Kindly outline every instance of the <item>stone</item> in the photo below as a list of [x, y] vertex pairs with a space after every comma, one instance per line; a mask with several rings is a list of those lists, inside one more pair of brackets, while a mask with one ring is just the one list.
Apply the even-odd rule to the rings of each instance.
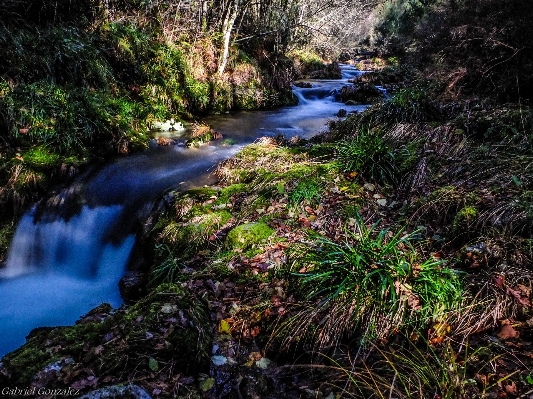
[[119, 282], [119, 289], [121, 296], [125, 303], [131, 304], [137, 301], [141, 298], [146, 294], [146, 289], [148, 281], [147, 274], [140, 271], [127, 271], [124, 275]]
[[90, 392], [80, 397], [80, 399], [117, 399], [121, 398], [140, 399], [152, 399], [148, 392], [142, 388], [136, 385], [127, 385], [123, 386], [117, 385], [103, 388]]

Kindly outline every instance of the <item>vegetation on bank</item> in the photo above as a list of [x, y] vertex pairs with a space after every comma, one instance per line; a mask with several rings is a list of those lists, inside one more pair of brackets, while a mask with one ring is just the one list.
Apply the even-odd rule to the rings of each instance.
[[[193, 25], [174, 34], [185, 18], [170, 20], [166, 9], [161, 6], [147, 10], [143, 4], [132, 2], [123, 7], [86, 0], [75, 4], [60, 2], [55, 6], [46, 3], [7, 1], [0, 6], [0, 41], [2, 54], [0, 64], [0, 154], [0, 201], [3, 211], [0, 218], [3, 224], [13, 223], [30, 206], [56, 185], [66, 183], [83, 168], [100, 160], [146, 148], [150, 137], [150, 130], [156, 123], [171, 119], [178, 121], [191, 120], [194, 115], [238, 109], [253, 109], [288, 104], [294, 102], [290, 87], [290, 62], [263, 43], [263, 53], [269, 62], [248, 55], [243, 49], [236, 46], [231, 48], [222, 74], [217, 73], [220, 60], [220, 35], [216, 29], [195, 29]], [[6, 257], [3, 246], [0, 259]]]
[[[140, 385], [155, 397], [254, 397], [465, 398], [526, 397], [532, 390], [532, 229], [533, 110], [527, 105], [530, 81], [521, 67], [528, 65], [532, 50], [520, 44], [525, 18], [514, 24], [510, 14], [520, 2], [512, 1], [504, 11], [493, 1], [390, 2], [381, 29], [396, 26], [397, 39], [405, 43], [404, 63], [364, 76], [365, 81], [391, 85], [391, 95], [360, 114], [331, 122], [329, 131], [308, 141], [263, 138], [217, 167], [218, 185], [166, 195], [166, 208], [150, 231], [143, 236], [149, 295], [115, 312], [105, 308], [89, 313], [76, 326], [35, 332], [26, 345], [3, 358], [0, 382], [52, 387], [78, 386], [85, 392], [103, 386], [125, 382]], [[20, 155], [34, 167], [57, 164], [60, 159], [37, 146]], [[464, 32], [477, 31], [494, 51], [475, 50]], [[461, 57], [450, 57], [454, 39], [470, 51]], [[183, 354], [201, 357], [192, 370], [184, 367]], [[489, 16], [491, 30], [479, 18], [482, 12]], [[298, 55], [312, 66], [314, 58]], [[384, 49], [397, 50], [397, 40]], [[176, 350], [181, 341], [191, 344]], [[507, 49], [520, 50], [508, 57]]]

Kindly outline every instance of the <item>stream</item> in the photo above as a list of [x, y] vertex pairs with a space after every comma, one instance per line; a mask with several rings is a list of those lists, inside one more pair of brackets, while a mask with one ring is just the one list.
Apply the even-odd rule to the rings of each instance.
[[[132, 230], [138, 214], [163, 193], [173, 188], [186, 189], [216, 182], [210, 173], [219, 162], [234, 155], [244, 146], [263, 136], [283, 135], [288, 138], [296, 136], [309, 138], [326, 129], [327, 120], [334, 120], [341, 107], [348, 112], [361, 111], [367, 106], [349, 106], [335, 101], [334, 94], [354, 76], [361, 73], [354, 68], [344, 65], [342, 80], [309, 80], [313, 87], [292, 89], [299, 100], [299, 105], [270, 110], [245, 111], [207, 117], [204, 121], [224, 137], [199, 148], [186, 148], [178, 146], [153, 146], [144, 152], [119, 159], [77, 179], [73, 185], [55, 197], [53, 212], [38, 214], [36, 206], [24, 215], [20, 222], [11, 245], [6, 267], [0, 270], [0, 324], [1, 328], [0, 357], [22, 345], [32, 329], [44, 326], [72, 325], [83, 314], [105, 302], [116, 308], [122, 304], [117, 283], [124, 274], [135, 240]], [[172, 136], [176, 132], [168, 132], [161, 135]]]

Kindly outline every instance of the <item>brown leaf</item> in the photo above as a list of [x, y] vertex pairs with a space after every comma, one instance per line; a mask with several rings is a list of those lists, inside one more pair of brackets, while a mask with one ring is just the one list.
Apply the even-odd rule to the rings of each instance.
[[516, 384], [512, 381], [508, 384], [504, 386], [505, 390], [508, 394], [515, 395], [517, 394], [517, 388]]
[[499, 287], [499, 288], [503, 288], [503, 287], [505, 284], [505, 276], [501, 275], [499, 275], [495, 277], [494, 280], [495, 285]]
[[299, 220], [300, 223], [304, 225], [302, 226], [309, 228], [311, 225], [308, 219], [304, 217], [300, 217]]
[[518, 284], [517, 287], [522, 293], [524, 296], [529, 297], [530, 297], [531, 293], [531, 288], [529, 287], [527, 287], [521, 284]]
[[500, 331], [497, 335], [499, 339], [504, 340], [510, 339], [513, 338], [518, 338], [519, 336], [519, 332], [514, 329], [511, 324], [506, 324], [501, 327]]
[[412, 309], [416, 311], [422, 309], [421, 302], [419, 296], [414, 294], [410, 294], [408, 298], [408, 306]]
[[282, 305], [282, 298], [278, 295], [274, 295], [273, 297], [272, 295], [271, 301], [273, 306], [278, 307]]
[[528, 297], [526, 297], [522, 296], [521, 290], [513, 289], [507, 286], [506, 288], [506, 292], [512, 296], [522, 305], [526, 307], [530, 307], [531, 306], [531, 302]]

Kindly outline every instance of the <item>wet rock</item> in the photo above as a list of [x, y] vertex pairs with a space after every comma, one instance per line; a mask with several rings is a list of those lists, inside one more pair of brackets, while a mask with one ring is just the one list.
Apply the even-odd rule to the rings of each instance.
[[301, 88], [311, 88], [313, 87], [311, 83], [309, 82], [301, 81], [297, 81], [299, 82], [293, 82], [294, 86]]
[[346, 103], [349, 101], [357, 103], [366, 104], [373, 103], [381, 100], [384, 96], [383, 92], [379, 90], [376, 86], [370, 83], [358, 83], [352, 86], [344, 86], [340, 92], [337, 96], [339, 100]]
[[121, 296], [125, 303], [131, 304], [137, 301], [146, 295], [146, 289], [148, 281], [148, 277], [146, 273], [139, 271], [129, 271], [119, 280], [119, 289]]
[[309, 73], [309, 78], [314, 79], [342, 79], [342, 72], [338, 63], [334, 62], [333, 63], [326, 65], [326, 67], [322, 69], [313, 71]]
[[337, 112], [336, 116], [340, 117], [344, 117], [348, 114], [347, 113], [346, 109], [342, 109], [342, 108]]
[[80, 397], [80, 399], [127, 399], [153, 399], [143, 388], [135, 385], [126, 385], [124, 386], [112, 386], [96, 390], [88, 393]]

